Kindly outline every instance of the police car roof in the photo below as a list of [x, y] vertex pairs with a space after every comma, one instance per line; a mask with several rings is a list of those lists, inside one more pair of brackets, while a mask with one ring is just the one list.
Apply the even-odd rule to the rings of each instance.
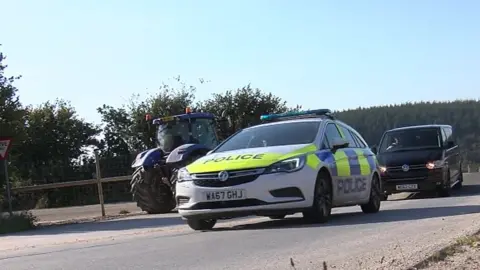
[[388, 130], [385, 132], [398, 131], [412, 129], [430, 128], [435, 128], [446, 127], [450, 128], [452, 127], [451, 125], [439, 124], [431, 124], [427, 125], [417, 125], [401, 127]]
[[293, 119], [278, 121], [266, 123], [264, 123], [249, 127], [245, 128], [244, 129], [244, 130], [258, 128], [258, 127], [274, 125], [278, 125], [290, 123], [303, 122], [321, 122], [326, 120], [328, 119], [316, 118], [302, 118], [300, 119]]

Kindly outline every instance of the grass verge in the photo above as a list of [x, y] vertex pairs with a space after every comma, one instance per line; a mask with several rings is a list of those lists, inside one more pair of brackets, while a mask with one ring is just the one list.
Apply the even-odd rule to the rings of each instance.
[[35, 223], [38, 219], [29, 212], [21, 212], [19, 213], [15, 213], [11, 216], [7, 213], [0, 213], [0, 235], [4, 234], [24, 231], [33, 229], [36, 227]]
[[427, 268], [431, 265], [445, 260], [445, 259], [458, 253], [462, 253], [466, 250], [462, 247], [468, 246], [471, 247], [475, 247], [480, 246], [480, 230], [473, 234], [473, 235], [462, 237], [456, 240], [455, 243], [443, 248], [427, 258], [408, 269], [409, 270], [418, 270]]

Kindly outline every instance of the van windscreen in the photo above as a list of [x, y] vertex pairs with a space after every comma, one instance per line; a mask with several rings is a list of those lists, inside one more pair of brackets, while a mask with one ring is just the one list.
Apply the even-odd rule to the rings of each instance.
[[394, 131], [390, 131], [386, 133], [380, 145], [379, 153], [412, 150], [430, 148], [441, 148], [441, 139], [440, 130], [437, 128], [413, 128], [411, 129], [407, 129]]

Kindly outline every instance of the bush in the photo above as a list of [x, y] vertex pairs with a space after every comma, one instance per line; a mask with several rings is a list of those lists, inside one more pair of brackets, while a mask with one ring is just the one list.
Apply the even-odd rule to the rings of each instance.
[[0, 213], [0, 235], [3, 234], [24, 231], [33, 229], [36, 227], [35, 223], [38, 219], [30, 213], [25, 211], [20, 213], [15, 213], [11, 216], [7, 213]]

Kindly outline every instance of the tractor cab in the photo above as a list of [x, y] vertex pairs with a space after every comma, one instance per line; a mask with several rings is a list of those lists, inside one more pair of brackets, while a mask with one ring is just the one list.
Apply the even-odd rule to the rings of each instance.
[[158, 126], [156, 133], [156, 140], [157, 146], [165, 153], [169, 153], [179, 146], [186, 144], [199, 144], [211, 149], [215, 148], [219, 143], [219, 139], [216, 132], [216, 125], [215, 116], [210, 113], [198, 112], [192, 113], [190, 109], [187, 106], [185, 114], [164, 117], [153, 120], [153, 124]]

